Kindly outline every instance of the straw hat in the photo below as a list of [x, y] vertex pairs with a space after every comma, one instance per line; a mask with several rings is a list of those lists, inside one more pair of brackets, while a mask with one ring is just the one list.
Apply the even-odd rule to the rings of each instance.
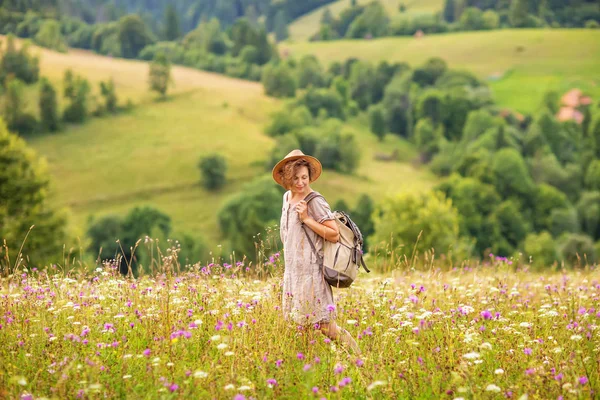
[[294, 161], [300, 159], [304, 159], [311, 165], [314, 172], [311, 176], [310, 182], [316, 181], [320, 175], [322, 171], [322, 166], [320, 162], [317, 158], [304, 154], [301, 150], [297, 149], [288, 154], [280, 161], [276, 164], [272, 171], [273, 178], [279, 185], [283, 186], [282, 173], [283, 168], [286, 163], [290, 161]]

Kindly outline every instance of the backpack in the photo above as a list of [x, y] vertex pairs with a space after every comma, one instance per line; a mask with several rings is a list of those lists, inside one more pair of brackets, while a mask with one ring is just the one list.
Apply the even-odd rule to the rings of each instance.
[[[364, 268], [367, 273], [370, 272], [365, 263], [362, 250], [363, 242], [363, 237], [358, 227], [344, 211], [334, 211], [333, 214], [340, 233], [339, 239], [335, 244], [325, 239], [323, 246], [323, 258], [320, 257], [304, 225], [303, 226], [304, 231], [314, 253], [322, 266], [325, 279], [330, 285], [339, 288], [346, 288], [350, 286], [356, 278], [360, 265]], [[314, 198], [323, 196], [318, 193], [313, 191], [307, 195], [304, 200], [308, 203]]]

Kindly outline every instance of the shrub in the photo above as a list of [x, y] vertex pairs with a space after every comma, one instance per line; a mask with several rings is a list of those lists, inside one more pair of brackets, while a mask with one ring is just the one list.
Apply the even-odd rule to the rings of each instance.
[[227, 162], [223, 156], [218, 154], [213, 154], [201, 158], [198, 164], [202, 177], [202, 184], [206, 189], [211, 190], [219, 189], [225, 185], [226, 181]]

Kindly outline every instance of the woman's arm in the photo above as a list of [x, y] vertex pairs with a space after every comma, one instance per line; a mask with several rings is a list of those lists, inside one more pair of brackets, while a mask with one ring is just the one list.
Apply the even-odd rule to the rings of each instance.
[[323, 223], [319, 223], [312, 218], [313, 217], [309, 217], [301, 221], [311, 229], [317, 234], [327, 240], [336, 243], [339, 239], [339, 230], [335, 221], [331, 220], [324, 221]]
[[333, 220], [327, 220], [322, 223], [318, 222], [308, 215], [307, 208], [307, 203], [302, 199], [296, 207], [296, 209], [299, 214], [300, 220], [317, 234], [327, 240], [336, 243], [339, 239], [339, 230], [335, 221]]

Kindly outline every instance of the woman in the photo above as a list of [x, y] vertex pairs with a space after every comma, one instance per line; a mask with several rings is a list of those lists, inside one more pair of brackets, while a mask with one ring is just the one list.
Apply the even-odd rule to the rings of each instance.
[[335, 323], [335, 306], [331, 287], [324, 279], [322, 268], [307, 238], [309, 237], [322, 258], [324, 239], [336, 243], [339, 238], [339, 231], [328, 203], [320, 195], [308, 203], [304, 199], [312, 190], [309, 184], [318, 179], [322, 171], [321, 163], [315, 158], [304, 154], [299, 150], [293, 150], [273, 168], [273, 179], [287, 190], [283, 197], [283, 203], [280, 230], [281, 239], [284, 245], [285, 267], [283, 289], [283, 307], [284, 317], [302, 325], [315, 325], [327, 336], [335, 340], [339, 339], [359, 354], [360, 350], [356, 342], [348, 332]]

